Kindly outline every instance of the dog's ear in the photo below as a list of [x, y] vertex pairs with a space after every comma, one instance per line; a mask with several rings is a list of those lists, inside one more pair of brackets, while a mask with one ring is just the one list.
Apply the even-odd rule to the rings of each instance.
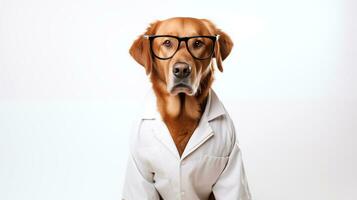
[[229, 36], [224, 32], [220, 30], [217, 30], [217, 35], [219, 35], [218, 41], [216, 42], [215, 55], [216, 60], [218, 69], [222, 72], [223, 72], [223, 68], [222, 61], [226, 59], [230, 53], [232, 49], [233, 45], [233, 43]]
[[226, 33], [219, 29], [210, 21], [206, 19], [202, 19], [202, 21], [209, 29], [211, 33], [212, 34], [219, 35], [219, 37], [215, 45], [214, 56], [216, 59], [218, 69], [222, 72], [223, 72], [223, 68], [222, 61], [226, 59], [226, 58], [230, 53], [232, 49], [233, 45], [233, 43], [231, 39]]
[[155, 22], [150, 24], [145, 33], [139, 36], [133, 43], [129, 51], [130, 55], [141, 65], [145, 68], [147, 76], [151, 73], [152, 69], [152, 59], [150, 49], [150, 43], [149, 39], [144, 37], [144, 35], [152, 35], [154, 32], [156, 25], [157, 27], [158, 22]]

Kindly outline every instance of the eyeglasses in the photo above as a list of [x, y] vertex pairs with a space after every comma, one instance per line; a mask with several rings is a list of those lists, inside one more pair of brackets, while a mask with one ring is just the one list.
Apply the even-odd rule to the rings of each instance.
[[151, 52], [155, 57], [159, 59], [166, 60], [172, 58], [178, 50], [182, 41], [184, 41], [187, 49], [190, 54], [195, 58], [199, 60], [203, 60], [207, 59], [211, 57], [214, 51], [215, 43], [218, 39], [220, 35], [212, 36], [200, 36], [184, 37], [180, 37], [169, 35], [144, 35], [145, 39], [149, 39]]

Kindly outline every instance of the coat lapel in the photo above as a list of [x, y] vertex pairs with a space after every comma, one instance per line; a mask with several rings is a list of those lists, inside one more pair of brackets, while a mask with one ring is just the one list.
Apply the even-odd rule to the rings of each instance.
[[159, 119], [155, 121], [155, 128], [154, 128], [156, 140], [157, 138], [170, 152], [173, 156], [179, 160], [180, 158], [180, 156], [176, 148], [176, 146], [170, 134], [168, 129], [162, 120]]
[[151, 92], [146, 96], [146, 104], [144, 110], [142, 114], [142, 119], [147, 120], [153, 120], [153, 125], [152, 129], [154, 132], [154, 137], [170, 152], [173, 156], [179, 160], [181, 158], [180, 157], [173, 140], [166, 125], [163, 121], [160, 114], [157, 109], [156, 98], [156, 97], [153, 91], [149, 91]]
[[225, 110], [214, 91], [210, 90], [207, 103], [205, 109], [198, 126], [189, 140], [189, 141], [183, 153], [181, 158], [182, 160], [193, 152], [202, 145], [215, 134], [210, 125], [210, 121], [213, 120], [218, 117], [225, 114]]
[[214, 135], [214, 133], [207, 119], [201, 119], [201, 120], [198, 126], [194, 132], [189, 140], [187, 145], [181, 157], [181, 161], [182, 160], [193, 152], [202, 145], [209, 139]]

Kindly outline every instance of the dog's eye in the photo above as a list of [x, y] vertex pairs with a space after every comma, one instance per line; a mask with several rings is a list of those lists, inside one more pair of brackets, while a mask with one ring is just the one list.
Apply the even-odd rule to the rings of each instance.
[[163, 43], [164, 46], [168, 48], [169, 48], [173, 45], [172, 44], [170, 40], [165, 40]]
[[196, 48], [199, 48], [203, 46], [205, 44], [200, 40], [196, 40], [193, 45], [195, 49]]

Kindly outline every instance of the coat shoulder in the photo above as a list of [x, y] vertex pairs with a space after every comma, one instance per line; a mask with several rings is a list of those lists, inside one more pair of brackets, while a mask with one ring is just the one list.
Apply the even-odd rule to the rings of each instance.
[[145, 147], [148, 145], [150, 145], [150, 141], [152, 140], [153, 136], [153, 125], [152, 120], [138, 119], [136, 119], [133, 124], [133, 125], [130, 138], [130, 144], [131, 148]]

